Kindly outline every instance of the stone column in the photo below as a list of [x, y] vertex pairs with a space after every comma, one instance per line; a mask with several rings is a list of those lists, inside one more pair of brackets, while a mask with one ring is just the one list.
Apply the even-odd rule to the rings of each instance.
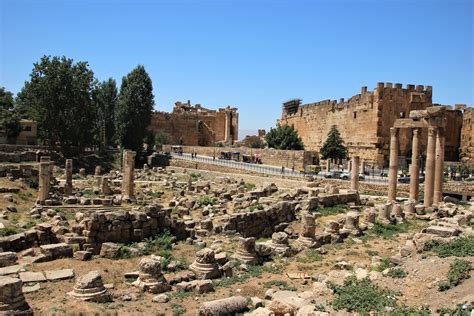
[[331, 163], [330, 159], [327, 159], [326, 162], [326, 172], [329, 172], [330, 171]]
[[431, 207], [433, 203], [434, 186], [435, 164], [435, 158], [436, 140], [437, 128], [430, 126], [428, 129], [427, 157], [426, 160], [426, 175], [424, 189], [424, 207]]
[[438, 131], [436, 140], [435, 159], [435, 165], [434, 188], [434, 195], [433, 204], [438, 205], [443, 199], [443, 192], [442, 194], [443, 189], [444, 167], [444, 162], [445, 140], [445, 132], [443, 128], [438, 128]]
[[365, 160], [361, 159], [363, 160], [360, 160], [360, 169], [359, 173], [365, 174]]
[[122, 170], [123, 174], [122, 187], [122, 195], [124, 199], [134, 199], [134, 174], [135, 158], [136, 152], [128, 150], [125, 150], [123, 154], [123, 168]]
[[397, 186], [398, 161], [398, 148], [399, 144], [398, 141], [398, 129], [391, 127], [390, 130], [390, 158], [389, 163], [388, 186], [388, 202], [394, 201], [396, 200]]
[[72, 193], [72, 170], [73, 168], [72, 163], [72, 159], [66, 159], [65, 166], [66, 178], [65, 182], [64, 193], [67, 195], [71, 195]]
[[416, 202], [418, 198], [419, 190], [419, 158], [420, 154], [419, 149], [419, 139], [420, 129], [413, 129], [412, 150], [412, 163], [410, 169], [410, 200]]
[[358, 192], [359, 186], [359, 164], [360, 160], [359, 156], [353, 156], [351, 166], [352, 164], [351, 183], [351, 189], [353, 190], [357, 190]]
[[[41, 161], [39, 164], [39, 182], [37, 203], [40, 204], [44, 204], [46, 200], [47, 200], [49, 195], [50, 177], [50, 162], [48, 161]], [[41, 160], [44, 160], [42, 156]]]

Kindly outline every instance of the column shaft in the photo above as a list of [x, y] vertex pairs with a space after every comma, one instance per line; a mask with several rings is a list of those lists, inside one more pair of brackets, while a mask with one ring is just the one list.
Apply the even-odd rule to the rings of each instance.
[[353, 156], [351, 166], [352, 166], [351, 177], [351, 189], [353, 190], [357, 190], [358, 192], [359, 186], [359, 166], [360, 158], [357, 156]]
[[431, 207], [433, 203], [434, 186], [435, 164], [435, 159], [436, 139], [437, 129], [434, 127], [429, 127], [428, 130], [427, 156], [426, 161], [426, 175], [424, 189], [424, 207]]
[[419, 146], [419, 133], [420, 133], [419, 129], [413, 129], [412, 152], [412, 161], [410, 169], [410, 200], [416, 202], [418, 198], [419, 190], [419, 157], [420, 153]]
[[443, 192], [442, 194], [443, 189], [444, 167], [444, 161], [445, 139], [445, 134], [443, 129], [439, 128], [437, 133], [435, 155], [436, 155], [435, 160], [435, 165], [434, 188], [434, 196], [433, 203], [437, 205], [442, 202], [443, 196]]
[[396, 201], [397, 185], [398, 161], [398, 150], [399, 145], [398, 140], [398, 129], [392, 127], [390, 130], [390, 158], [389, 163], [388, 186], [388, 202]]

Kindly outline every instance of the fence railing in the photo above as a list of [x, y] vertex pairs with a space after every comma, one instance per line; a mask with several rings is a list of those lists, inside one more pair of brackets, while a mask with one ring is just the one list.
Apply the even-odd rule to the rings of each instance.
[[[212, 157], [198, 155], [194, 156], [188, 153], [184, 153], [180, 154], [176, 153], [171, 153], [171, 157], [190, 161], [201, 162], [214, 165], [252, 171], [263, 174], [274, 175], [289, 176], [299, 178], [304, 178], [310, 176], [318, 178], [325, 178], [324, 176], [318, 175], [308, 174], [293, 170], [289, 168], [258, 164], [241, 162], [239, 161], [220, 159]], [[365, 180], [359, 180], [361, 181], [377, 183], [387, 183], [388, 181], [387, 177], [382, 177], [373, 174], [365, 177]]]

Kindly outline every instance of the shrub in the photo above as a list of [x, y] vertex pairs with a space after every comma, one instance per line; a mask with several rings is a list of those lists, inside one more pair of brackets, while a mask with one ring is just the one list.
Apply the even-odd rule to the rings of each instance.
[[395, 225], [387, 224], [376, 223], [372, 229], [371, 231], [372, 233], [385, 239], [389, 239], [396, 235], [400, 233], [403, 233], [408, 231], [411, 225], [409, 222], [405, 222], [400, 224]]
[[439, 257], [446, 257], [450, 256], [463, 257], [474, 256], [474, 236], [468, 236], [466, 237], [460, 237], [453, 240], [445, 244], [440, 244], [436, 241], [433, 240], [426, 243], [424, 249], [424, 250], [436, 252]]
[[389, 268], [390, 266], [390, 259], [391, 258], [387, 257], [382, 258], [382, 259], [380, 264], [373, 269], [376, 271], [381, 272]]
[[253, 204], [255, 205], [251, 205], [249, 208], [250, 211], [252, 212], [256, 210], [263, 210], [264, 208], [264, 206], [260, 204]]
[[244, 183], [244, 188], [245, 186], [246, 191], [250, 191], [254, 189], [255, 189], [256, 185], [251, 183]]
[[0, 235], [1, 237], [14, 235], [21, 232], [23, 230], [18, 227], [12, 226], [10, 227], [8, 227], [0, 229]]
[[175, 316], [185, 315], [187, 310], [186, 309], [186, 308], [180, 305], [176, 304], [172, 304], [171, 306], [172, 310], [172, 315]]
[[450, 289], [460, 284], [466, 279], [470, 278], [470, 272], [472, 269], [471, 263], [468, 261], [460, 259], [457, 259], [450, 265], [447, 277], [448, 277], [448, 280], [439, 284], [438, 291], [445, 291]]
[[193, 181], [195, 181], [202, 177], [203, 176], [199, 173], [193, 173], [195, 172], [191, 173], [190, 174], [190, 175]]
[[34, 177], [29, 177], [24, 180], [27, 185], [32, 189], [38, 189], [39, 186], [38, 179]]
[[197, 201], [198, 206], [202, 207], [203, 206], [212, 205], [216, 204], [217, 200], [214, 198], [207, 196], [201, 196]]
[[344, 309], [350, 312], [355, 311], [361, 313], [368, 313], [372, 311], [383, 311], [387, 307], [396, 307], [396, 300], [394, 292], [381, 288], [374, 284], [367, 278], [358, 281], [355, 277], [350, 277], [345, 280], [343, 286], [338, 286], [330, 283], [329, 286], [334, 292], [335, 297], [331, 304], [335, 310], [342, 310]]
[[401, 268], [393, 268], [388, 271], [387, 276], [394, 278], [404, 278], [409, 274], [406, 271]]

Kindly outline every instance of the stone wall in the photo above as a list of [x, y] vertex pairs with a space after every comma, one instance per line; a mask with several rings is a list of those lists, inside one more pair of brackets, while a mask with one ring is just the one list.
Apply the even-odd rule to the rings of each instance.
[[[184, 153], [190, 153], [194, 152], [200, 155], [212, 157], [215, 155], [216, 159], [219, 157], [221, 152], [225, 151], [236, 152], [240, 152], [241, 155], [258, 155], [261, 159], [263, 164], [271, 165], [279, 167], [284, 166], [291, 169], [294, 166], [296, 170], [302, 169], [304, 165], [313, 164], [313, 158], [316, 154], [314, 152], [301, 150], [280, 150], [268, 148], [261, 149], [257, 149], [245, 147], [213, 147], [191, 146], [183, 146]], [[171, 151], [171, 145], [167, 145], [162, 147], [164, 151]]]
[[84, 238], [72, 238], [74, 243], [79, 241], [84, 243], [84, 248], [100, 249], [100, 245], [105, 242], [128, 243], [141, 241], [145, 238], [154, 236], [162, 232], [167, 228], [177, 239], [184, 239], [188, 237], [185, 228], [184, 220], [171, 216], [171, 208], [163, 208], [158, 205], [150, 205], [136, 211], [95, 211], [85, 215], [78, 224], [73, 227], [73, 231]]
[[[403, 89], [401, 84], [381, 83], [372, 91], [368, 91], [366, 87], [362, 87], [361, 93], [346, 100], [328, 100], [284, 109], [280, 123], [294, 126], [303, 140], [307, 149], [319, 152], [332, 125], [336, 125], [348, 148], [350, 156], [355, 155], [360, 156], [363, 160], [373, 162], [379, 165], [388, 165], [390, 130], [397, 118], [408, 117], [411, 110], [421, 110], [432, 105], [432, 86], [408, 85]], [[453, 131], [448, 131], [446, 141], [446, 159], [457, 157], [457, 147], [459, 147], [460, 113], [453, 113], [460, 111], [450, 110], [447, 117], [451, 119]], [[400, 141], [400, 156], [409, 157], [411, 152], [411, 130], [402, 130], [399, 137]], [[423, 131], [420, 137], [421, 143], [421, 152], [425, 151], [427, 135], [427, 131]]]
[[175, 107], [172, 113], [162, 112], [157, 112], [153, 113], [151, 123], [149, 128], [154, 134], [165, 133], [169, 138], [168, 142], [175, 145], [179, 144], [195, 146], [210, 146], [217, 142], [223, 142], [231, 144], [238, 139], [238, 116], [237, 109], [228, 107], [215, 110], [206, 109], [198, 105], [192, 106], [188, 100], [187, 105], [177, 101]]
[[469, 163], [474, 165], [474, 108], [468, 108], [464, 110], [463, 125], [461, 133], [461, 142], [460, 146], [461, 156], [461, 160]]
[[0, 248], [4, 251], [13, 251], [17, 252], [26, 249], [39, 246], [48, 244], [57, 243], [58, 239], [52, 230], [52, 226], [46, 223], [42, 223], [33, 228], [28, 230], [24, 232], [4, 237], [0, 237]]
[[295, 203], [293, 202], [282, 201], [267, 210], [256, 210], [252, 212], [239, 213], [230, 215], [229, 221], [223, 225], [223, 233], [232, 234], [239, 233], [245, 237], [253, 237], [258, 238], [271, 236], [276, 230], [274, 227], [282, 223], [288, 223], [295, 220]]

